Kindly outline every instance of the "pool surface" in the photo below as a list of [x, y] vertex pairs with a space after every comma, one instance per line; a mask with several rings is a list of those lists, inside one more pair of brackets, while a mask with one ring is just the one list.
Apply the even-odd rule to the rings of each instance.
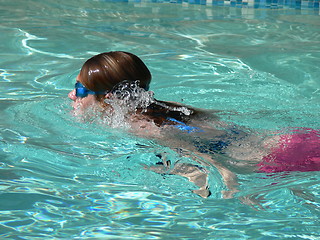
[[319, 1], [278, 1], [246, 1], [142, 2], [138, 1], [118, 2], [81, 0], [57, 1], [21, 1], [1, 0], [0, 117], [0, 239], [7, 239], [320, 239], [320, 172], [297, 172], [270, 174], [260, 173], [239, 174], [240, 190], [238, 197], [245, 196], [261, 204], [262, 210], [243, 204], [238, 198], [223, 199], [221, 193], [225, 189], [218, 171], [212, 167], [209, 178], [212, 195], [206, 200], [192, 193], [195, 186], [184, 178], [172, 175], [161, 175], [145, 169], [143, 165], [151, 165], [158, 161], [157, 154], [165, 151], [173, 161], [185, 160], [174, 151], [150, 140], [133, 136], [120, 129], [115, 129], [98, 123], [93, 119], [84, 120], [72, 116], [68, 92], [72, 89], [80, 67], [86, 59], [97, 53], [115, 50], [130, 51], [141, 57], [153, 74], [152, 88], [157, 99], [180, 102], [197, 107], [220, 111], [222, 120], [259, 131], [275, 131], [292, 127], [319, 128], [320, 104], [320, 28]]

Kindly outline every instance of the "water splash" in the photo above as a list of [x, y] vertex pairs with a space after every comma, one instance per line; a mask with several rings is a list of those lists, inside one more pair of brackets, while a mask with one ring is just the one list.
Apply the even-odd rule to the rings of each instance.
[[155, 102], [154, 95], [153, 91], [147, 91], [139, 86], [140, 81], [129, 81], [125, 80], [115, 86], [108, 95], [104, 102], [106, 103], [108, 107], [105, 113], [103, 118], [105, 123], [114, 128], [121, 127], [128, 127], [130, 126], [129, 122], [132, 115], [138, 111], [138, 109], [142, 109], [142, 112], [146, 110], [151, 104]]
[[[141, 108], [145, 109], [151, 104], [155, 102], [154, 95], [153, 91], [148, 91], [140, 87], [139, 88], [140, 81], [138, 80], [132, 82], [132, 81], [125, 80], [114, 86], [114, 87], [111, 91], [112, 95], [113, 95], [112, 99], [113, 101], [117, 101], [119, 104], [127, 106], [129, 110], [133, 111], [139, 108]], [[108, 99], [104, 102], [108, 103]]]

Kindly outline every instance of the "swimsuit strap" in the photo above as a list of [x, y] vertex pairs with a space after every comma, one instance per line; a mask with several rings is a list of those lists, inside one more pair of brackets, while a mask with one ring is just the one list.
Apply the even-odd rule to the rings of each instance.
[[203, 130], [197, 127], [190, 126], [181, 121], [177, 120], [178, 119], [168, 117], [167, 120], [177, 123], [179, 124], [177, 125], [171, 125], [177, 128], [182, 131], [184, 131], [188, 133], [197, 132], [203, 132]]

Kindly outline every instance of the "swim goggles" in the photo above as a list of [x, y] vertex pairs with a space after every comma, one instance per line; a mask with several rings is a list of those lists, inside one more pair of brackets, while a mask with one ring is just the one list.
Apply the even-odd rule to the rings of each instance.
[[94, 95], [101, 94], [105, 94], [105, 92], [103, 91], [95, 92], [88, 89], [82, 84], [78, 81], [77, 81], [75, 85], [76, 97], [78, 97], [83, 98], [88, 96], [88, 94]]

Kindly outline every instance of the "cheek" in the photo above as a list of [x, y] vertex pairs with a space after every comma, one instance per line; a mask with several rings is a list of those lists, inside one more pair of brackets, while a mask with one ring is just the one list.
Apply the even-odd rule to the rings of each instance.
[[75, 102], [74, 103], [76, 108], [79, 109], [83, 110], [94, 106], [98, 104], [98, 102], [95, 98], [95, 96], [91, 95], [86, 96], [88, 97], [82, 98], [77, 98]]
[[71, 104], [74, 110], [80, 110], [82, 107], [82, 103], [80, 99], [75, 99]]
[[92, 106], [93, 105], [92, 101], [87, 101], [89, 100], [84, 98], [80, 103], [80, 105], [82, 109], [86, 109]]

